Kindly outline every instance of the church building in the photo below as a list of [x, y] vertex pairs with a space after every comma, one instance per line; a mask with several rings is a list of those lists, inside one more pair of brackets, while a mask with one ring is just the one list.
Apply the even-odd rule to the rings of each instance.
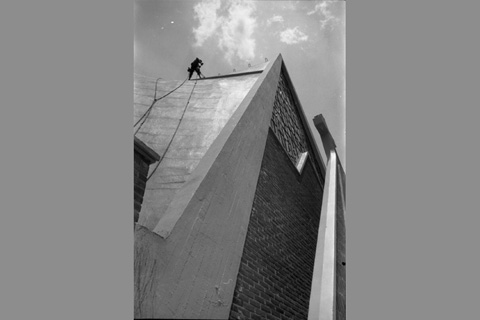
[[[134, 198], [134, 268], [135, 318], [163, 319], [345, 319], [346, 287], [345, 228], [345, 173], [335, 151], [335, 143], [321, 114], [310, 120], [306, 118], [281, 55], [276, 60], [226, 75], [179, 81], [135, 75], [134, 84], [134, 151], [135, 155]], [[313, 124], [320, 134], [327, 158], [323, 160], [308, 123]]]

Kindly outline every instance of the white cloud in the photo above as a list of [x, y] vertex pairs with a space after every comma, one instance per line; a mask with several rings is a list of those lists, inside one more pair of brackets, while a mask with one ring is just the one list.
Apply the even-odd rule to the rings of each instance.
[[199, 27], [192, 29], [196, 40], [194, 46], [201, 46], [210, 37], [217, 41], [219, 47], [224, 53], [225, 58], [230, 64], [235, 56], [243, 60], [249, 60], [254, 59], [256, 43], [253, 37], [257, 24], [254, 12], [256, 8], [254, 2], [248, 2], [240, 0], [232, 0], [223, 3], [225, 10], [219, 10], [222, 4], [220, 0], [204, 0], [194, 7], [195, 17], [199, 22]]
[[294, 3], [290, 1], [280, 1], [276, 3], [275, 4], [276, 7], [279, 4], [281, 4], [281, 7], [279, 7], [283, 10], [293, 11], [296, 10], [298, 5], [299, 1], [298, 1]]
[[267, 26], [269, 26], [274, 22], [283, 22], [284, 20], [284, 18], [283, 17], [279, 15], [276, 15], [272, 17], [273, 18], [268, 19], [266, 23], [267, 23]]
[[307, 13], [307, 15], [311, 15], [317, 13], [318, 11], [321, 18], [320, 17], [321, 28], [324, 29], [328, 26], [332, 29], [333, 28], [335, 24], [339, 22], [338, 18], [334, 16], [330, 9], [331, 1], [323, 1], [321, 2], [316, 4], [313, 10]]
[[220, 24], [221, 20], [217, 15], [217, 10], [220, 8], [221, 2], [220, 0], [207, 0], [199, 3], [194, 7], [195, 19], [199, 20], [199, 24], [198, 28], [194, 28], [193, 31], [196, 41], [194, 45], [197, 46], [201, 46], [207, 39], [213, 35]]
[[301, 42], [307, 41], [308, 40], [308, 36], [304, 33], [302, 31], [298, 30], [298, 26], [294, 28], [286, 29], [286, 30], [280, 33], [280, 40], [285, 43], [288, 44], [295, 44]]
[[243, 1], [235, 1], [229, 6], [228, 15], [221, 27], [221, 36], [219, 40], [219, 47], [224, 50], [227, 61], [231, 62], [232, 58], [234, 55], [243, 60], [250, 60], [254, 58], [255, 54], [255, 49], [256, 43], [252, 36], [257, 25], [256, 20], [252, 15], [255, 9], [255, 5], [253, 2], [247, 3]]

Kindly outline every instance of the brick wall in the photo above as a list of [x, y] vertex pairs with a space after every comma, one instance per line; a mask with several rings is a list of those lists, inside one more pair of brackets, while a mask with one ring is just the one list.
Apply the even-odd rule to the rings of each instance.
[[344, 209], [342, 197], [342, 188], [340, 187], [341, 179], [340, 171], [344, 169], [337, 165], [337, 170], [336, 211], [336, 315], [337, 315], [336, 319], [341, 320], [346, 319], [346, 235], [344, 213]]
[[299, 175], [291, 160], [270, 128], [268, 136], [255, 196], [232, 305], [230, 319], [307, 319], [308, 308], [322, 198], [321, 186], [315, 175], [311, 160], [307, 160], [303, 174]]
[[[299, 112], [299, 107], [287, 82], [285, 74], [281, 72], [275, 98], [270, 127], [272, 130], [292, 162], [292, 163], [296, 164], [300, 155], [306, 151], [312, 156], [314, 155], [312, 144], [306, 137], [306, 129], [303, 124]], [[318, 163], [314, 163], [316, 171], [319, 176], [322, 171]]]
[[307, 142], [305, 138], [304, 128], [299, 118], [297, 109], [295, 105], [293, 97], [285, 81], [283, 73], [281, 74], [276, 94], [272, 116], [270, 126], [293, 163], [296, 164], [298, 156], [307, 150]]

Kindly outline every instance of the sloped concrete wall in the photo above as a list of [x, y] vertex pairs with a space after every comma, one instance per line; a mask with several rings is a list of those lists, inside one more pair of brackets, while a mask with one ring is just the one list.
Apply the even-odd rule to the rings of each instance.
[[[150, 174], [155, 170], [152, 176], [147, 183], [144, 199], [138, 223], [151, 230], [155, 228], [178, 191], [188, 179], [190, 175], [253, 85], [260, 74], [251, 74], [243, 76], [197, 81], [174, 81], [159, 79], [157, 83], [156, 97], [160, 98], [175, 89], [171, 94], [153, 104], [153, 107], [145, 122], [141, 121], [134, 129], [140, 128], [136, 136], [164, 158], [156, 170], [156, 165], [150, 166]], [[156, 79], [135, 75], [134, 107], [135, 111], [135, 124], [150, 107], [154, 100]]]
[[260, 76], [213, 142], [175, 198], [182, 200], [176, 205], [181, 205], [181, 214], [170, 235], [164, 238], [144, 227], [137, 225], [135, 235], [135, 317], [142, 318], [224, 319], [228, 318], [248, 225], [257, 181], [266, 141], [282, 60], [280, 55]]

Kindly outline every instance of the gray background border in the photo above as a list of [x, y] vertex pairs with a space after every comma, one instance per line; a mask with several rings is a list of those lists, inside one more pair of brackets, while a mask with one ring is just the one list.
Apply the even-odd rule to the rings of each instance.
[[[133, 64], [133, 1], [42, 1], [0, 4], [0, 30], [2, 42], [0, 134], [3, 150], [0, 176], [2, 180], [1, 204], [4, 220], [1, 226], [0, 314], [3, 319], [131, 319], [133, 314], [132, 140]], [[477, 6], [467, 2], [427, 1], [348, 1], [347, 8], [347, 293], [347, 316], [351, 319], [476, 319], [479, 281], [476, 275], [480, 268], [477, 245], [479, 160], [477, 136], [479, 67]]]

